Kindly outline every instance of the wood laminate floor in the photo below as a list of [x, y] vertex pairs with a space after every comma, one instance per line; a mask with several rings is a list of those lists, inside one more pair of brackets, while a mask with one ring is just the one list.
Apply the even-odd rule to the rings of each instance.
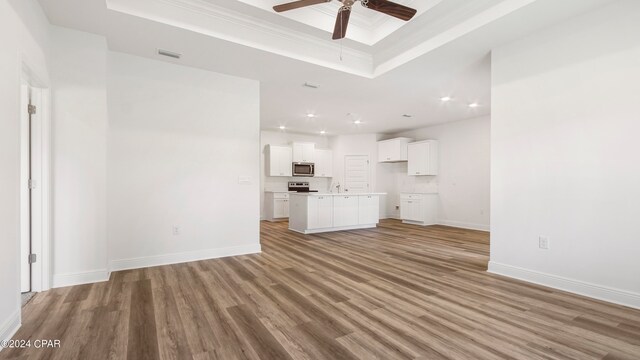
[[488, 258], [488, 234], [439, 226], [423, 228], [386, 220], [376, 229], [303, 236], [286, 230], [286, 223], [262, 223], [262, 254], [252, 255], [113, 273], [109, 282], [55, 289], [38, 295], [24, 308], [23, 325], [14, 339], [60, 339], [62, 347], [58, 349], [6, 349], [0, 353], [0, 358], [43, 359], [429, 359], [640, 359], [640, 311], [610, 304], [486, 273]]

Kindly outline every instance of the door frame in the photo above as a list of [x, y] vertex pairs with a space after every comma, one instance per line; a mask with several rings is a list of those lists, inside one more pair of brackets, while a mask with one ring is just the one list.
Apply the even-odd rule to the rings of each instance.
[[367, 184], [368, 190], [365, 192], [371, 192], [372, 187], [371, 160], [371, 156], [368, 154], [348, 154], [344, 156], [343, 164], [344, 170], [343, 175], [344, 185], [344, 189], [346, 193], [347, 191], [347, 158], [352, 157], [367, 157]]
[[[31, 177], [35, 184], [35, 188], [31, 190], [31, 253], [36, 255], [36, 262], [31, 265], [31, 292], [39, 292], [49, 290], [51, 286], [51, 241], [52, 237], [51, 228], [52, 205], [51, 196], [51, 155], [52, 151], [51, 128], [51, 93], [45, 82], [32, 69], [26, 61], [22, 58], [21, 67], [21, 76], [19, 84], [20, 93], [24, 82], [31, 88], [31, 103], [36, 106], [35, 120], [32, 120], [31, 129]], [[17, 282], [21, 282], [21, 264], [19, 260], [18, 264], [20, 277]], [[21, 116], [26, 109], [20, 109]], [[22, 98], [20, 102], [22, 108]]]

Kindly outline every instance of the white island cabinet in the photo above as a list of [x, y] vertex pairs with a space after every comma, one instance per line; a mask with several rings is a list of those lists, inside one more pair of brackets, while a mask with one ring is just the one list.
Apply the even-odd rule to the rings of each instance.
[[326, 194], [314, 193], [291, 193], [289, 199], [290, 208], [289, 219], [289, 229], [298, 232], [305, 234], [356, 229], [372, 228], [376, 227], [379, 220], [379, 199], [385, 193], [369, 193], [357, 194], [335, 193]]

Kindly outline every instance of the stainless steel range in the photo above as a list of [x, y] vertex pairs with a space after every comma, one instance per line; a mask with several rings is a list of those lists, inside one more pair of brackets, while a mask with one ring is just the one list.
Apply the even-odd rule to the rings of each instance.
[[309, 183], [310, 182], [288, 182], [288, 191], [303, 192], [318, 192], [318, 190], [310, 190]]

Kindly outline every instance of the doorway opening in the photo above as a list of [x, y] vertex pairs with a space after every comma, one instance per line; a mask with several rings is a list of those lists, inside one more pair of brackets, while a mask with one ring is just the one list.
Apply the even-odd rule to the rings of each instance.
[[32, 221], [31, 190], [33, 186], [32, 173], [32, 144], [33, 130], [31, 125], [33, 117], [35, 117], [35, 107], [32, 103], [32, 94], [31, 87], [24, 78], [21, 85], [21, 179], [20, 183], [21, 219], [21, 233], [20, 255], [22, 304], [24, 305], [32, 296], [32, 272], [31, 265], [33, 260], [32, 253]]
[[50, 289], [50, 263], [49, 259], [50, 225], [50, 140], [49, 91], [42, 87], [37, 77], [24, 65], [20, 86], [21, 101], [20, 106], [20, 201], [20, 293], [22, 305], [26, 304], [34, 293]]

